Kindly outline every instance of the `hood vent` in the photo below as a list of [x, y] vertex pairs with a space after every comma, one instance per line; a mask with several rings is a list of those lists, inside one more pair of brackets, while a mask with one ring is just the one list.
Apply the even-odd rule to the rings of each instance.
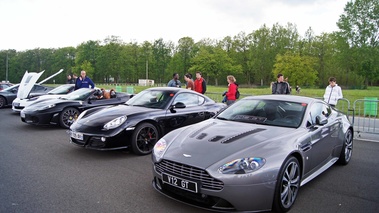
[[226, 139], [220, 142], [223, 143], [230, 143], [235, 141], [239, 139], [247, 136], [253, 134], [260, 132], [266, 129], [258, 128], [256, 129], [255, 129], [245, 132], [243, 132], [239, 134]]
[[[202, 131], [210, 127], [211, 126], [212, 126], [217, 123], [213, 122], [205, 126], [203, 126], [200, 128], [194, 131], [190, 136], [190, 138], [193, 138]], [[203, 138], [206, 136], [202, 137]], [[201, 137], [200, 135], [199, 137]]]
[[217, 136], [212, 138], [208, 141], [212, 142], [216, 142], [224, 138], [224, 136]]
[[206, 133], [201, 133], [196, 139], [200, 140], [205, 138], [207, 135]]

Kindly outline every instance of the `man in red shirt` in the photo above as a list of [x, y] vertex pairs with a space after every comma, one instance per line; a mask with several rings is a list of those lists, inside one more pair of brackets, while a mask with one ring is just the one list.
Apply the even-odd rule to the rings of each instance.
[[197, 71], [196, 74], [196, 78], [194, 82], [195, 87], [195, 91], [200, 93], [203, 94], [206, 92], [206, 82], [204, 78], [202, 76], [201, 72]]

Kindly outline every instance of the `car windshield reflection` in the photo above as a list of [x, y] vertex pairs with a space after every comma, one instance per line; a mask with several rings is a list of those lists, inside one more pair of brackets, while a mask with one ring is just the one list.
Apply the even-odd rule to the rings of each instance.
[[292, 127], [296, 128], [300, 126], [302, 120], [307, 106], [301, 103], [284, 101], [272, 100], [248, 99], [242, 99], [229, 107], [218, 115], [217, 118], [223, 120], [227, 120], [248, 123], [276, 126], [288, 127]]
[[82, 89], [79, 89], [71, 93], [70, 93], [61, 99], [72, 100], [82, 100], [86, 99], [92, 92], [92, 89], [84, 88], [80, 88]]
[[126, 105], [135, 106], [137, 106], [149, 108], [164, 109], [167, 105], [167, 104], [171, 102], [175, 94], [171, 91], [150, 90], [146, 90], [139, 93], [134, 97], [130, 99], [126, 102]]

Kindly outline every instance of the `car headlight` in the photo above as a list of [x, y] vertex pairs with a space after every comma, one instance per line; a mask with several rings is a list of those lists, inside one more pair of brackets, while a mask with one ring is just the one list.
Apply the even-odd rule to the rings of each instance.
[[158, 162], [161, 157], [162, 159], [162, 157], [166, 150], [168, 146], [166, 145], [168, 145], [165, 139], [163, 138], [161, 138], [155, 145], [153, 149], [153, 154], [155, 158], [156, 158]]
[[51, 105], [46, 105], [40, 108], [39, 111], [45, 110], [48, 109], [55, 107], [55, 104], [49, 104]]
[[255, 158], [252, 157], [248, 158], [243, 158], [234, 160], [227, 163], [221, 166], [218, 170], [220, 173], [225, 174], [245, 174], [250, 173], [256, 171], [261, 168], [265, 164], [266, 160], [263, 158]]
[[127, 120], [127, 116], [125, 115], [123, 116], [121, 116], [114, 119], [110, 121], [103, 126], [104, 129], [107, 130], [116, 128], [121, 125]]

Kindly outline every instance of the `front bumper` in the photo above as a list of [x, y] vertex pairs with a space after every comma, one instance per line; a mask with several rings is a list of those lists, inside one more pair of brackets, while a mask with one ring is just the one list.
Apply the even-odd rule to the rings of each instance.
[[[191, 192], [171, 185], [163, 182], [163, 181], [162, 170], [154, 163], [153, 168], [154, 179], [152, 184], [154, 188], [161, 193], [172, 199], [185, 203], [189, 205], [213, 211], [226, 212], [231, 212], [252, 211], [256, 212], [263, 211], [271, 211], [274, 196], [276, 181], [256, 184], [253, 183], [249, 184], [241, 184], [237, 181], [234, 183], [230, 183], [230, 175], [226, 175], [216, 181], [222, 181], [223, 184], [221, 189], [211, 189], [204, 185], [202, 181], [197, 178], [192, 180], [191, 175], [186, 175], [180, 176], [171, 169], [163, 171], [165, 173], [191, 181], [197, 182], [199, 189], [197, 193]], [[228, 185], [224, 183], [228, 181]]]
[[[103, 134], [104, 135], [96, 134], [83, 134], [83, 139], [79, 139], [72, 137], [72, 131], [70, 130], [66, 132], [69, 134], [70, 138], [70, 143], [84, 148], [98, 150], [104, 151], [107, 150], [113, 150], [124, 149], [129, 147], [129, 141], [128, 139], [130, 138], [127, 132], [123, 131], [118, 134], [114, 136], [110, 136]], [[81, 134], [83, 133], [78, 133]]]
[[20, 112], [21, 120], [22, 121], [29, 124], [38, 125], [49, 125], [53, 124], [54, 125], [58, 124], [59, 120], [59, 112], [43, 112], [45, 113], [37, 112], [26, 112], [22, 111]]

